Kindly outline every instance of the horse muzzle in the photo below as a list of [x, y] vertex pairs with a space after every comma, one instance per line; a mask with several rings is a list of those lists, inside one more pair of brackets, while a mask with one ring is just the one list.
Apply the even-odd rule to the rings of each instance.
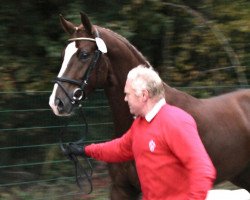
[[73, 106], [67, 98], [63, 99], [56, 97], [55, 97], [52, 95], [51, 94], [49, 104], [55, 115], [60, 116], [68, 116], [72, 114]]

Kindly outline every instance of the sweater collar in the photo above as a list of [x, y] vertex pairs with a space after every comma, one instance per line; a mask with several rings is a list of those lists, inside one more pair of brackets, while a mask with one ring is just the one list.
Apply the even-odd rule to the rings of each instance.
[[165, 99], [163, 98], [159, 100], [154, 106], [151, 111], [146, 114], [145, 118], [147, 122], [151, 122], [152, 120], [157, 114], [160, 110], [166, 103]]

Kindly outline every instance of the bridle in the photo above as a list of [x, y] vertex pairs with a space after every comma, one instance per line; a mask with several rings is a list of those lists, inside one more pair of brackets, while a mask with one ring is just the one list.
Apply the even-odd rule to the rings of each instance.
[[[73, 106], [80, 105], [79, 102], [82, 100], [86, 99], [86, 94], [85, 89], [88, 84], [89, 79], [97, 63], [100, 58], [102, 53], [106, 53], [107, 51], [106, 46], [102, 39], [100, 38], [98, 30], [96, 28], [95, 34], [97, 38], [90, 38], [82, 37], [72, 38], [68, 40], [69, 42], [76, 41], [88, 41], [95, 42], [98, 48], [95, 52], [93, 58], [90, 63], [81, 81], [76, 80], [65, 77], [57, 77], [53, 82], [58, 84], [58, 85], [63, 91], [70, 101]], [[75, 142], [67, 143], [63, 143], [63, 136], [67, 129], [68, 126], [67, 123], [61, 131], [60, 142], [60, 147], [63, 153], [68, 159], [74, 163], [75, 169], [76, 182], [80, 189], [84, 190], [83, 189], [84, 184], [81, 183], [86, 179], [90, 186], [90, 190], [86, 193], [91, 193], [93, 188], [92, 185], [92, 174], [93, 170], [88, 158], [84, 157], [85, 164], [88, 167], [83, 167], [80, 162], [76, 155], [69, 153], [67, 149], [72, 143], [84, 146], [84, 137], [88, 132], [88, 125], [82, 109], [80, 108], [81, 113], [81, 117], [82, 117], [85, 124], [85, 129], [86, 127], [85, 134], [81, 139]], [[69, 83], [78, 86], [73, 92], [72, 97], [66, 90], [62, 83], [64, 82]]]
[[[103, 53], [100, 49], [97, 42], [100, 40], [102, 41], [100, 38], [98, 30], [96, 29], [95, 33], [96, 37], [94, 40], [94, 38], [80, 37], [72, 38], [68, 40], [69, 42], [76, 41], [88, 41], [95, 42], [97, 45], [98, 49], [96, 50], [95, 50], [93, 58], [90, 63], [81, 81], [77, 80], [76, 80], [65, 77], [56, 77], [56, 78], [53, 82], [58, 84], [58, 85], [63, 91], [70, 101], [73, 106], [78, 105], [80, 101], [86, 99], [86, 94], [85, 89], [88, 84], [89, 79], [92, 72], [101, 56], [102, 52]], [[73, 93], [72, 97], [66, 90], [62, 83], [64, 82], [69, 83], [78, 86], [73, 92]]]

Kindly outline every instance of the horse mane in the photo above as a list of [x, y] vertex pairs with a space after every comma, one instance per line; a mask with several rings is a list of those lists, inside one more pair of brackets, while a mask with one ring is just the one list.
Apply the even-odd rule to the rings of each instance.
[[114, 37], [121, 41], [127, 46], [129, 50], [135, 53], [135, 55], [138, 55], [142, 61], [143, 59], [147, 65], [147, 67], [152, 67], [150, 63], [144, 55], [133, 45], [124, 37], [117, 33], [107, 28], [102, 27], [98, 26], [95, 26], [99, 28], [97, 29], [101, 29], [109, 33]]

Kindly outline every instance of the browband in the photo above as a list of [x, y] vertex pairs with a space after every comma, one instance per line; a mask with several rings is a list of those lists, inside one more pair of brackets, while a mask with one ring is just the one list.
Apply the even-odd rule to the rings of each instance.
[[70, 41], [74, 41], [85, 40], [95, 42], [97, 41], [93, 38], [79, 37], [77, 38], [72, 38], [67, 40]]

